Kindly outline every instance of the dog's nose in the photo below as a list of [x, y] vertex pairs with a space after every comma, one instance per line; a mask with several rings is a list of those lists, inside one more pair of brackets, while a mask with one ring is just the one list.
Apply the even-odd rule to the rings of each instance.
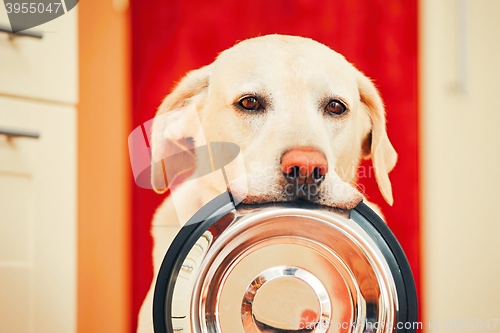
[[294, 148], [286, 152], [282, 157], [280, 167], [285, 177], [289, 181], [301, 183], [313, 183], [318, 184], [323, 180], [328, 170], [328, 164], [326, 158], [323, 153], [313, 148], [307, 147], [300, 147], [298, 148]]

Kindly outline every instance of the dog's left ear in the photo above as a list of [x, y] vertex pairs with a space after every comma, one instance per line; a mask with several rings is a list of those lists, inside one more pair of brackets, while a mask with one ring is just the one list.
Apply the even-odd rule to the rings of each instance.
[[388, 176], [389, 172], [393, 169], [397, 161], [397, 154], [390, 141], [387, 135], [386, 128], [386, 121], [384, 105], [378, 91], [372, 81], [361, 72], [357, 71], [357, 81], [360, 97], [362, 111], [367, 112], [371, 121], [371, 131], [364, 140], [363, 145], [363, 158], [368, 159], [372, 159], [376, 180], [380, 191], [385, 200], [389, 205], [393, 204], [392, 186]]

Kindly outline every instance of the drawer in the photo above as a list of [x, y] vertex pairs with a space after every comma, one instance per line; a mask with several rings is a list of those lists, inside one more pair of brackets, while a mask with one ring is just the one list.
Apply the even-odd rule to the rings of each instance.
[[38, 133], [40, 138], [0, 135], [0, 332], [28, 333], [33, 332], [56, 332], [72, 333], [76, 332], [76, 128], [76, 111], [74, 107], [49, 103], [36, 103], [15, 98], [0, 97], [0, 131]]
[[[30, 29], [32, 31], [39, 31], [43, 33], [43, 39], [28, 37], [13, 37], [6, 33], [0, 33], [0, 95], [9, 96], [18, 96], [73, 104], [77, 103], [77, 72], [78, 68], [77, 59], [77, 7], [65, 14], [46, 23]], [[4, 5], [0, 5], [0, 24], [10, 26]]]

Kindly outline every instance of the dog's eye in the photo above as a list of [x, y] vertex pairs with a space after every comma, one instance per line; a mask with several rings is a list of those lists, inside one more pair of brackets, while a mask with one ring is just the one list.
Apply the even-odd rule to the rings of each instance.
[[344, 114], [347, 110], [346, 106], [341, 102], [337, 100], [332, 100], [326, 105], [325, 110], [327, 113], [335, 115], [340, 115]]
[[259, 101], [255, 97], [251, 96], [249, 96], [240, 100], [238, 104], [244, 109], [250, 111], [256, 111], [260, 109], [261, 109], [261, 105]]

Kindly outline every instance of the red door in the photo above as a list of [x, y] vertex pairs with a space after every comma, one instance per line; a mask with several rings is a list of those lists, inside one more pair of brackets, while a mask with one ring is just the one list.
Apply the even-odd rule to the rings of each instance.
[[[134, 0], [131, 5], [132, 24], [133, 98], [133, 128], [152, 118], [162, 99], [186, 72], [212, 62], [219, 52], [246, 38], [273, 33], [298, 35], [312, 38], [329, 46], [342, 54], [375, 81], [385, 102], [388, 114], [388, 133], [399, 156], [399, 162], [391, 174], [395, 201], [393, 208], [386, 205], [378, 191], [373, 175], [360, 179], [370, 200], [380, 205], [388, 223], [402, 245], [412, 266], [418, 289], [419, 279], [419, 225], [417, 75], [417, 1], [381, 0], [298, 0], [207, 1], [187, 0], [154, 0], [146, 1]], [[130, 330], [135, 332], [136, 317], [152, 278], [151, 239], [149, 229], [154, 211], [165, 196], [138, 187], [133, 184], [133, 219], [132, 260], [133, 294], [132, 310], [133, 326]]]

